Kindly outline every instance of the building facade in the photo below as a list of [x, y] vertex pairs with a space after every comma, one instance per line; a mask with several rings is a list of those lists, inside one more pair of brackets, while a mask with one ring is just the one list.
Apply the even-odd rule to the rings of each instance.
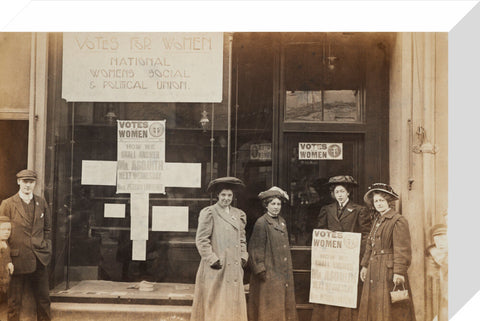
[[[409, 271], [417, 317], [421, 320], [432, 320], [438, 313], [439, 280], [429, 271], [425, 250], [433, 241], [429, 231], [435, 224], [446, 223], [447, 203], [447, 126], [448, 120], [447, 91], [447, 33], [223, 33], [221, 97], [220, 102], [80, 101], [68, 101], [62, 98], [65, 74], [65, 35], [53, 33], [13, 34], [0, 34], [0, 62], [9, 75], [1, 78], [0, 130], [3, 161], [0, 176], [3, 182], [12, 181], [10, 186], [2, 186], [2, 199], [17, 190], [11, 178], [16, 171], [27, 166], [40, 172], [39, 190], [51, 204], [54, 222], [54, 258], [51, 265], [51, 286], [71, 281], [84, 280], [141, 281], [193, 283], [199, 260], [194, 241], [199, 211], [213, 201], [205, 187], [212, 178], [229, 175], [241, 178], [247, 185], [246, 191], [236, 199], [236, 205], [247, 213], [247, 238], [256, 219], [262, 214], [257, 194], [275, 184], [289, 192], [290, 202], [283, 210], [289, 229], [296, 287], [297, 309], [302, 320], [309, 320], [311, 309], [309, 302], [311, 236], [320, 207], [332, 201], [324, 183], [333, 175], [352, 175], [360, 183], [352, 199], [362, 204], [362, 197], [370, 183], [383, 182], [390, 183], [400, 196], [397, 208], [409, 221], [413, 247], [413, 261]], [[82, 184], [84, 161], [117, 161], [117, 120], [147, 121], [166, 120], [165, 143], [165, 163], [200, 163], [200, 187], [165, 187], [165, 193], [152, 193], [149, 197], [149, 217], [156, 206], [188, 206], [188, 231], [157, 232], [149, 225], [145, 260], [132, 260], [131, 221], [131, 200], [128, 194], [118, 194], [115, 186]], [[104, 217], [106, 203], [125, 205], [125, 218]]]

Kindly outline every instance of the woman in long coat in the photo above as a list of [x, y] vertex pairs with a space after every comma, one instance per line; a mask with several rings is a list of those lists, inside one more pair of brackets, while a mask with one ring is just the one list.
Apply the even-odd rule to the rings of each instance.
[[[326, 229], [333, 231], [361, 233], [361, 242], [359, 259], [361, 259], [364, 253], [367, 239], [371, 226], [371, 219], [369, 211], [363, 206], [356, 204], [351, 201], [353, 187], [358, 186], [358, 184], [352, 176], [343, 175], [339, 176], [330, 177], [328, 183], [332, 198], [336, 201], [321, 208], [316, 229]], [[326, 305], [314, 304], [313, 308], [311, 321], [321, 321], [325, 320], [338, 321], [357, 321], [358, 309]], [[361, 285], [359, 281], [358, 290], [357, 303], [360, 303]]]
[[243, 283], [243, 267], [248, 259], [245, 233], [246, 215], [243, 211], [231, 206], [234, 191], [244, 186], [242, 181], [233, 177], [224, 177], [212, 181], [207, 188], [218, 196], [218, 203], [205, 208], [200, 212], [196, 240], [196, 245], [201, 257], [200, 265], [197, 272], [191, 317], [191, 321], [247, 321], [246, 298]]
[[288, 234], [285, 220], [279, 215], [281, 210], [282, 202], [288, 200], [288, 194], [276, 186], [268, 190], [260, 193], [259, 196], [267, 212], [256, 221], [248, 246], [250, 258], [249, 262], [252, 272], [250, 282], [250, 291], [248, 305], [248, 313], [249, 321], [294, 321], [298, 320], [296, 308], [293, 274]]
[[[411, 248], [409, 228], [407, 220], [393, 209], [393, 201], [398, 200], [398, 196], [388, 184], [376, 183], [371, 185], [364, 197], [366, 203], [373, 206], [377, 213], [368, 239], [365, 253], [361, 263], [362, 267], [360, 278], [364, 283], [359, 312], [358, 321], [414, 321], [415, 317], [410, 286], [408, 279], [407, 272], [411, 262]], [[395, 285], [401, 289], [408, 289], [410, 299], [392, 304], [390, 294]]]

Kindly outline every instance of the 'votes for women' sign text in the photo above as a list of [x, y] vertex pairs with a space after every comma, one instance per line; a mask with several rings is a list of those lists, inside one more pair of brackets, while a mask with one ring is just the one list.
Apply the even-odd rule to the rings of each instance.
[[298, 142], [298, 160], [343, 160], [343, 143], [318, 143], [302, 142]]
[[80, 101], [143, 102], [222, 102], [223, 64], [223, 33], [187, 33], [173, 32], [171, 33], [63, 33], [63, 62], [62, 97], [68, 101]]
[[165, 120], [161, 121], [137, 121], [119, 120], [117, 123], [118, 146], [117, 165], [117, 193], [129, 193], [133, 194], [156, 193], [165, 193], [165, 186], [162, 179], [165, 163]]
[[361, 233], [337, 232], [317, 229], [313, 231], [311, 266], [311, 277], [310, 302], [343, 307], [356, 308], [357, 302], [357, 289], [359, 277], [359, 258], [361, 238]]

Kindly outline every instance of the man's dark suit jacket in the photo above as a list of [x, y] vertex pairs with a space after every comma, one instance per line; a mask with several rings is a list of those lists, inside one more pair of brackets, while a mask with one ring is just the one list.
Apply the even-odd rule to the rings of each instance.
[[[32, 200], [35, 206], [34, 217], [30, 219], [27, 216], [19, 194], [18, 193], [3, 201], [0, 206], [0, 214], [10, 218], [12, 225], [12, 232], [9, 241], [11, 252], [12, 262], [14, 266], [14, 274], [22, 274], [31, 273], [36, 270], [36, 257], [45, 267], [49, 264], [52, 253], [51, 228], [51, 215], [47, 203], [42, 197], [35, 195]], [[33, 227], [26, 222], [33, 220]]]

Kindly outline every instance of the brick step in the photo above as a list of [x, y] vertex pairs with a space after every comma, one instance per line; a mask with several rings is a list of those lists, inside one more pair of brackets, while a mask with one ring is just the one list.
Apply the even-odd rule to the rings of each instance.
[[52, 317], [52, 321], [62, 321], [66, 320], [85, 321], [105, 321], [109, 320], [136, 321], [189, 321], [191, 312], [191, 306], [148, 305], [138, 304], [122, 304], [88, 303], [76, 303], [52, 302], [51, 307]]

